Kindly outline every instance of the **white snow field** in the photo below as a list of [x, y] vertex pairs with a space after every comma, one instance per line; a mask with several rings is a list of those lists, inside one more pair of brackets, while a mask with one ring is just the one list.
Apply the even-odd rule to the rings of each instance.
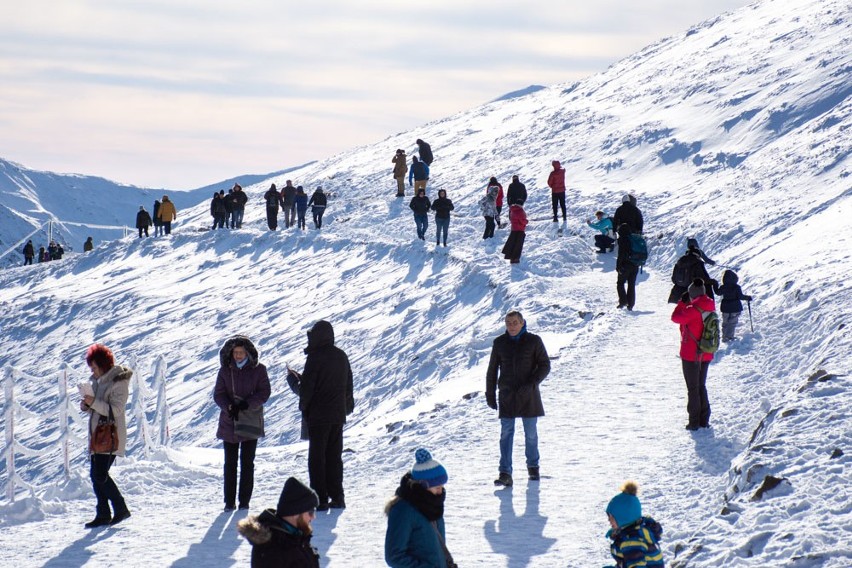
[[[847, 0], [761, 1], [661, 41], [590, 79], [492, 103], [247, 187], [250, 198], [243, 229], [211, 231], [208, 202], [182, 212], [170, 238], [119, 239], [61, 261], [0, 271], [0, 360], [5, 384], [15, 368], [15, 438], [27, 450], [16, 453], [16, 472], [32, 489], [19, 484], [14, 501], [0, 497], [0, 566], [244, 566], [252, 550], [234, 529], [243, 514], [222, 514], [221, 445], [215, 438], [218, 410], [211, 399], [220, 345], [233, 333], [252, 336], [270, 373], [274, 392], [266, 407], [267, 436], [259, 445], [252, 513], [274, 506], [287, 476], [307, 477], [307, 444], [299, 440], [298, 402], [285, 383], [286, 365], [302, 368], [307, 329], [318, 319], [329, 319], [354, 368], [356, 407], [343, 436], [347, 509], [321, 514], [313, 524], [322, 567], [383, 567], [384, 507], [419, 447], [426, 447], [447, 467], [447, 543], [460, 567], [553, 567], [610, 565], [604, 508], [626, 478], [639, 482], [644, 511], [663, 524], [666, 565], [677, 567], [849, 567], [852, 563], [850, 328], [852, 297], [852, 181], [848, 158], [852, 142], [852, 14]], [[170, 446], [144, 450], [139, 428], [158, 438], [156, 395], [149, 396], [144, 419], [129, 421], [129, 453], [111, 470], [134, 516], [117, 527], [91, 531], [82, 526], [95, 515], [83, 442], [72, 443], [71, 477], [64, 476], [56, 379], [67, 364], [71, 385], [88, 377], [83, 357], [87, 345], [104, 341], [153, 388], [154, 363], [161, 355], [167, 366]], [[724, 266], [735, 268], [753, 309], [741, 316], [737, 341], [725, 344], [710, 367], [711, 430], [686, 432], [686, 393], [677, 356], [679, 339], [667, 300], [671, 267], [691, 235], [719, 265], [709, 270], [719, 280]], [[515, 437], [515, 487], [496, 490], [499, 421], [483, 400], [484, 378], [491, 342], [502, 330], [503, 314], [514, 307], [525, 313], [530, 331], [542, 335], [554, 365], [542, 388], [546, 416], [539, 421], [542, 481], [525, 480], [521, 434]], [[633, 313], [616, 309], [614, 255], [595, 255], [585, 220], [601, 207], [611, 214], [627, 190], [638, 197], [651, 250]], [[416, 239], [407, 199], [395, 199], [390, 160], [397, 147], [411, 151], [418, 136], [431, 143], [436, 157], [429, 193], [445, 188], [456, 205], [447, 250], [434, 244]], [[530, 222], [522, 263], [511, 268], [499, 253], [508, 230], [485, 242], [476, 202], [493, 174], [506, 186], [516, 172], [527, 185]], [[269, 185], [289, 178], [311, 190], [320, 184], [331, 193], [323, 230], [268, 232], [261, 195]], [[546, 181], [552, 158], [567, 167], [569, 219], [563, 238], [555, 236]], [[71, 432], [83, 436], [76, 413], [72, 413]], [[8, 483], [9, 462], [4, 458], [0, 483]], [[774, 489], [759, 491], [772, 477], [781, 480]], [[58, 200], [52, 214], [65, 215]]]

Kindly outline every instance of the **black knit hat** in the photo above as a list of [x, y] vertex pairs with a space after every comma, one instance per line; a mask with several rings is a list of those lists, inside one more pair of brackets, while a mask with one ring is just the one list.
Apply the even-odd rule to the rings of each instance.
[[286, 481], [280, 497], [278, 503], [276, 512], [279, 517], [284, 517], [296, 515], [316, 509], [319, 504], [319, 500], [317, 495], [312, 489], [296, 478], [290, 477]]

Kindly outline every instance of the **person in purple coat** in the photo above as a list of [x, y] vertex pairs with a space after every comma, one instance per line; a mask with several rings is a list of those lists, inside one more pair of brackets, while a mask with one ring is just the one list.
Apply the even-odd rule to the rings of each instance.
[[[217, 378], [213, 399], [220, 409], [217, 437], [223, 441], [225, 455], [224, 466], [224, 511], [234, 511], [238, 496], [239, 509], [248, 509], [253, 490], [254, 472], [254, 459], [259, 438], [264, 436], [262, 420], [257, 435], [236, 435], [235, 424], [241, 412], [260, 410], [270, 396], [271, 390], [266, 368], [259, 360], [258, 351], [249, 338], [237, 334], [225, 342], [219, 353], [221, 366]], [[237, 492], [237, 460], [240, 464], [239, 492]]]

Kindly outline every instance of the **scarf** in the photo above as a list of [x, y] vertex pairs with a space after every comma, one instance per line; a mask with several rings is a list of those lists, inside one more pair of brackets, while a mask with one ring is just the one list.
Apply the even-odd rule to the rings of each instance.
[[410, 473], [406, 473], [401, 480], [400, 486], [396, 491], [396, 495], [401, 499], [406, 501], [426, 517], [428, 521], [433, 522], [443, 517], [444, 509], [444, 503], [446, 495], [445, 491], [438, 495], [433, 494], [426, 488], [418, 482], [412, 479]]

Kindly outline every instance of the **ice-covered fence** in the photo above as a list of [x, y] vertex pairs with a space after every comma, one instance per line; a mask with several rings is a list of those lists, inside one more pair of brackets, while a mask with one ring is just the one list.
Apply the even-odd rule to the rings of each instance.
[[4, 383], [5, 405], [4, 409], [5, 425], [5, 440], [4, 459], [6, 463], [7, 478], [6, 485], [6, 498], [13, 503], [16, 484], [32, 490], [32, 486], [24, 481], [18, 474], [15, 467], [15, 457], [16, 453], [22, 454], [29, 457], [35, 457], [39, 455], [37, 451], [26, 447], [15, 439], [15, 413], [37, 418], [37, 414], [27, 409], [16, 401], [14, 394], [14, 384], [19, 372], [8, 365], [4, 371]]
[[161, 446], [168, 447], [170, 444], [170, 433], [169, 429], [170, 413], [166, 392], [166, 374], [167, 366], [164, 358], [161, 354], [155, 361], [154, 368], [154, 383], [158, 391], [157, 410], [157, 423], [159, 427], [159, 436], [158, 441]]

